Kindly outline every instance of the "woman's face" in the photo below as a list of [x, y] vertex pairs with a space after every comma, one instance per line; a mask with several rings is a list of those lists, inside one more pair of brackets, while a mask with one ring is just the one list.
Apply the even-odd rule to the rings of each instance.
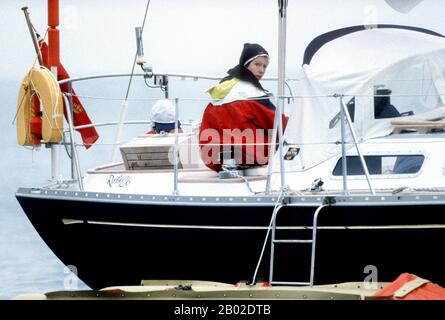
[[264, 75], [267, 67], [269, 63], [269, 61], [268, 57], [263, 56], [259, 57], [258, 57], [252, 61], [248, 64], [247, 68], [259, 81]]

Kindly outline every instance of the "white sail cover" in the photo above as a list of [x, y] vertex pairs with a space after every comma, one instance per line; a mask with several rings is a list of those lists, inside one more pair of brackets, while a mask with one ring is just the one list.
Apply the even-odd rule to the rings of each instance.
[[[392, 133], [392, 126], [390, 122], [396, 119], [438, 119], [445, 116], [444, 98], [445, 88], [445, 38], [430, 31], [430, 34], [417, 30], [408, 30], [398, 27], [391, 27], [368, 29], [362, 28], [350, 32], [345, 29], [339, 33], [334, 32], [317, 38], [309, 45], [305, 55], [305, 63], [302, 68], [302, 76], [294, 93], [302, 98], [295, 99], [294, 105], [290, 109], [290, 119], [285, 132], [286, 141], [301, 147], [299, 160], [288, 164], [288, 169], [301, 170], [311, 167], [341, 152], [341, 124], [339, 120], [340, 103], [338, 98], [333, 98], [335, 94], [344, 95], [344, 102], [348, 103], [357, 136], [361, 140], [384, 136]], [[375, 95], [382, 89], [390, 89], [390, 102], [404, 117], [375, 119]], [[353, 142], [347, 127], [347, 142]]]

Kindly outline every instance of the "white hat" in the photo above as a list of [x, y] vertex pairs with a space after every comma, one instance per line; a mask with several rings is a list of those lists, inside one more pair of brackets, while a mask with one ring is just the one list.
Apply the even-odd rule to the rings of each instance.
[[175, 107], [170, 100], [165, 99], [161, 99], [156, 102], [151, 110], [150, 114], [150, 118], [152, 122], [164, 124], [170, 123], [174, 123], [175, 121]]

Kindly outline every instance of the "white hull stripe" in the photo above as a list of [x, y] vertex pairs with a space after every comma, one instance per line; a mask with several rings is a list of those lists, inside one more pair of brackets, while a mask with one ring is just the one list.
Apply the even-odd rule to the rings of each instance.
[[[267, 226], [262, 227], [258, 226], [222, 226], [200, 225], [179, 225], [157, 224], [124, 223], [119, 222], [95, 221], [87, 220], [87, 224], [98, 225], [120, 226], [129, 227], [155, 228], [176, 229], [199, 229], [222, 230], [268, 230]], [[320, 230], [368, 230], [403, 229], [445, 229], [445, 224], [428, 224], [426, 225], [395, 225], [373, 226], [321, 226], [316, 228]], [[278, 230], [310, 230], [314, 228], [311, 226], [280, 226], [275, 228]], [[63, 223], [66, 225], [78, 224], [82, 224], [86, 221], [80, 220], [75, 220], [63, 219]]]

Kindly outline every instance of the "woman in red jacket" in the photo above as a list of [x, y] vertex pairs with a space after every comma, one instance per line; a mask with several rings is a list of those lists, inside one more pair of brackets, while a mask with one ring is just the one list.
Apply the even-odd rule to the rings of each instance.
[[[259, 81], [264, 75], [269, 63], [269, 55], [265, 49], [258, 44], [245, 43], [238, 65], [228, 71], [228, 75], [217, 85], [207, 90], [213, 99], [213, 103], [209, 103], [204, 112], [200, 130], [200, 138], [201, 158], [208, 167], [218, 172], [222, 170], [227, 155], [231, 156], [238, 165], [249, 166], [265, 165], [268, 161], [269, 138], [273, 129], [275, 113], [275, 107], [269, 99], [273, 96], [262, 87]], [[285, 128], [288, 118], [283, 116], [283, 128]]]

